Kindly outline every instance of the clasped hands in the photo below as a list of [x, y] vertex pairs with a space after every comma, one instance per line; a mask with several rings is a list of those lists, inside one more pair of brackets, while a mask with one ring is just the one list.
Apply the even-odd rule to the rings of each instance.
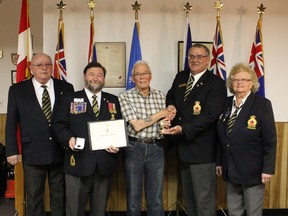
[[170, 135], [174, 135], [183, 133], [182, 132], [182, 127], [178, 125], [175, 126], [170, 128], [171, 124], [171, 122], [174, 118], [176, 115], [177, 111], [175, 107], [176, 106], [170, 105], [167, 107], [168, 113], [168, 114], [164, 119], [160, 120], [165, 123], [165, 125], [164, 130], [161, 130], [161, 134]]

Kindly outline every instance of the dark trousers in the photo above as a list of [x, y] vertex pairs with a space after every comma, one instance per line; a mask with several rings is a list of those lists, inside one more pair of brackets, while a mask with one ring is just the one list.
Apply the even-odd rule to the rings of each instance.
[[65, 214], [64, 198], [65, 192], [64, 181], [63, 164], [40, 165], [34, 166], [36, 165], [31, 165], [23, 164], [24, 174], [24, 178], [26, 194], [27, 210], [27, 216], [46, 216], [44, 209], [43, 201], [43, 197], [45, 189], [45, 181], [48, 176], [48, 183], [50, 191], [50, 198], [51, 216], [64, 216]]
[[180, 164], [181, 172], [181, 180], [183, 191], [183, 196], [186, 204], [188, 216], [216, 216], [216, 180], [215, 167], [215, 163], [203, 164], [189, 164], [181, 162]]
[[112, 176], [101, 176], [97, 168], [91, 176], [83, 177], [76, 176], [67, 174], [65, 175], [66, 187], [66, 216], [85, 216], [85, 208], [89, 200], [90, 207], [89, 216], [105, 216], [106, 205], [111, 189], [111, 184]]

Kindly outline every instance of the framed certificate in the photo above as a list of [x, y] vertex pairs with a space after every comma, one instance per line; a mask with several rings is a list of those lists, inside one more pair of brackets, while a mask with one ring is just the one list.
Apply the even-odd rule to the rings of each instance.
[[91, 150], [100, 150], [105, 149], [112, 145], [112, 146], [117, 147], [127, 147], [128, 143], [128, 139], [126, 129], [126, 122], [122, 119], [118, 120], [98, 121], [88, 122], [88, 130]]
[[99, 62], [106, 68], [107, 72], [105, 79], [105, 88], [112, 88], [125, 87], [126, 83], [126, 43], [124, 42], [95, 42], [96, 46], [97, 57], [97, 61]]

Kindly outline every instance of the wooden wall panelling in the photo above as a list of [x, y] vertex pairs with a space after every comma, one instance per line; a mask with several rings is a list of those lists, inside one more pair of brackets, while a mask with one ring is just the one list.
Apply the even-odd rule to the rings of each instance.
[[4, 144], [5, 146], [5, 130], [6, 118], [6, 114], [0, 114], [0, 143]]

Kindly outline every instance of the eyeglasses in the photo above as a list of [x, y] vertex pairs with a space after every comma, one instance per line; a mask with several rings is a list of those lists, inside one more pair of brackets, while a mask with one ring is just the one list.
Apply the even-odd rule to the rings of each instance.
[[197, 60], [201, 60], [206, 57], [208, 57], [208, 55], [195, 55], [197, 56], [193, 55], [189, 55], [187, 56], [188, 60], [192, 60], [196, 59]]
[[44, 67], [48, 68], [52, 68], [52, 63], [41, 63], [37, 64], [31, 65], [36, 67], [39, 68], [44, 68]]
[[242, 79], [232, 79], [232, 82], [236, 83], [240, 83], [241, 82], [242, 83], [246, 83], [252, 80], [250, 79], [240, 78]]
[[134, 77], [138, 79], [138, 78], [145, 77], [143, 78], [147, 78], [152, 74], [149, 72], [145, 72], [143, 73], [138, 73], [134, 74]]

